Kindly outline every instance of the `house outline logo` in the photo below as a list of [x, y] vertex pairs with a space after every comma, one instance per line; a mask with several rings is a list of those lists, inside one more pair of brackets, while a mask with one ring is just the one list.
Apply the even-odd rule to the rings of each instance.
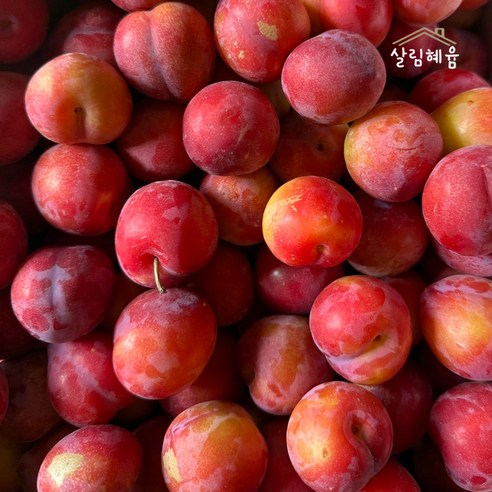
[[458, 43], [446, 37], [444, 33], [445, 32], [444, 28], [440, 28], [438, 27], [432, 30], [427, 27], [423, 27], [399, 39], [395, 40], [392, 44], [395, 45], [402, 46], [409, 42], [422, 36], [426, 36], [436, 40], [441, 43], [447, 46], [453, 46]]

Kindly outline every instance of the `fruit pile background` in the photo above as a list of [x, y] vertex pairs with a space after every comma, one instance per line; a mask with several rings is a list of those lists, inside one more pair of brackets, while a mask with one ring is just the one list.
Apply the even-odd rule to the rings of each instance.
[[115, 0], [0, 0], [0, 491], [231, 492], [492, 491], [492, 3], [484, 0]]

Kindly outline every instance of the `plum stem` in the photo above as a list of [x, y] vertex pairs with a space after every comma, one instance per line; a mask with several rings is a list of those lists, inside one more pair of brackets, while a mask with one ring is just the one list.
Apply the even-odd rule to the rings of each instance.
[[161, 284], [159, 273], [159, 260], [155, 255], [153, 265], [154, 276], [156, 287], [159, 293], [162, 294], [166, 292], [166, 291], [165, 287]]

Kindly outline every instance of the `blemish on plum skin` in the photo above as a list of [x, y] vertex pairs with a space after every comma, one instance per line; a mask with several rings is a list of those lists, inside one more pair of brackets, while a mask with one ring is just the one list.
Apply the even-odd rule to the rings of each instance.
[[278, 38], [278, 34], [277, 27], [274, 25], [267, 24], [266, 22], [262, 21], [258, 21], [257, 24], [259, 30], [262, 35], [268, 39], [272, 41], [276, 41]]
[[181, 477], [178, 466], [176, 457], [174, 453], [172, 448], [168, 448], [164, 454], [163, 459], [163, 463], [164, 467], [167, 472], [169, 478], [177, 483], [181, 482]]
[[47, 470], [50, 476], [58, 487], [62, 486], [67, 476], [78, 470], [84, 464], [84, 455], [76, 453], [61, 453], [53, 458]]

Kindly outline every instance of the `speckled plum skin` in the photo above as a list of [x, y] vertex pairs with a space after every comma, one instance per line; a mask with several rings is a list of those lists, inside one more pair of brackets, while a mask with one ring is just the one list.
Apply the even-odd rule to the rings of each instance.
[[2, 136], [0, 143], [0, 166], [12, 164], [28, 155], [33, 150], [40, 140], [40, 135], [32, 125], [27, 116], [24, 104], [24, 94], [30, 77], [26, 74], [9, 71], [0, 71], [0, 84], [2, 88], [0, 99], [0, 109], [2, 116], [2, 120], [0, 123], [0, 132]]
[[29, 256], [18, 271], [12, 284], [11, 293], [12, 308], [18, 320], [31, 335], [47, 343], [60, 343], [76, 339], [91, 332], [103, 318], [110, 302], [115, 274], [113, 264], [107, 255], [93, 246], [78, 245], [74, 246], [49, 246], [38, 249]]
[[118, 319], [114, 331], [113, 356], [113, 365], [116, 375], [125, 388], [133, 394], [146, 399], [163, 399], [180, 391], [194, 382], [204, 369], [213, 353], [217, 336], [217, 324], [215, 314], [203, 297], [189, 290], [180, 288], [172, 288], [161, 294], [153, 289], [139, 295], [123, 310]]
[[69, 490], [75, 492], [94, 492], [102, 490], [109, 492], [131, 492], [138, 477], [142, 459], [141, 445], [135, 436], [129, 431], [116, 425], [104, 424], [83, 427], [72, 432], [56, 443], [47, 454], [42, 463], [38, 474], [37, 487], [38, 492], [60, 492]]
[[429, 433], [440, 451], [449, 475], [456, 484], [466, 490], [475, 492], [491, 490], [492, 485], [492, 442], [490, 438], [490, 429], [492, 425], [492, 417], [490, 411], [492, 403], [492, 385], [488, 382], [465, 382], [450, 388], [436, 399], [431, 410], [429, 421]]
[[272, 194], [265, 208], [262, 221], [262, 229], [265, 242], [273, 254], [281, 261], [292, 266], [309, 266], [332, 267], [340, 264], [347, 259], [354, 250], [360, 240], [362, 232], [362, 213], [354, 197], [343, 186], [332, 180], [319, 176], [302, 176], [284, 183]]
[[340, 29], [334, 29], [324, 32], [301, 43], [289, 54], [282, 69], [281, 80], [282, 87], [288, 100], [294, 109], [302, 116], [320, 123], [329, 125], [347, 123], [361, 117], [374, 107], [383, 91], [386, 80], [386, 69], [382, 58], [375, 46], [366, 38], [359, 34]]
[[112, 364], [112, 339], [111, 334], [95, 330], [87, 335], [69, 342], [50, 344], [47, 349], [48, 353], [48, 392], [52, 403], [58, 414], [67, 422], [79, 427], [87, 425], [106, 424], [113, 418], [117, 411], [134, 401], [134, 396], [127, 392], [116, 377]]
[[379, 399], [361, 386], [343, 381], [331, 381], [312, 388], [298, 403], [290, 416], [287, 431], [287, 447], [292, 464], [304, 482], [317, 492], [325, 492], [331, 490], [342, 492], [357, 492], [377, 473], [384, 467], [390, 457], [393, 438], [393, 431], [390, 417]]
[[96, 57], [82, 53], [67, 53], [53, 58], [40, 67], [31, 77], [27, 86], [25, 97], [25, 104], [28, 117], [35, 128], [46, 138], [56, 143], [77, 143], [106, 144], [115, 140], [123, 131], [130, 120], [133, 101], [128, 85], [118, 70], [108, 63]]
[[325, 357], [313, 342], [307, 317], [296, 315], [274, 315], [261, 318], [246, 327], [239, 340], [237, 350], [237, 363], [243, 379], [248, 386], [250, 394], [256, 405], [264, 411], [276, 415], [289, 415], [302, 396], [313, 387], [333, 378], [334, 374]]
[[121, 208], [133, 189], [124, 164], [117, 154], [109, 146], [84, 144], [58, 144], [47, 149], [39, 158], [34, 167], [31, 182], [31, 186], [35, 204], [45, 220], [55, 227], [68, 233], [86, 236], [94, 236], [114, 230]]
[[473, 380], [486, 381], [492, 379], [492, 283], [490, 279], [467, 274], [456, 274], [439, 280], [427, 286], [421, 297], [421, 326], [427, 343], [438, 360], [449, 369], [462, 377]]
[[163, 100], [188, 101], [203, 87], [210, 81], [215, 63], [216, 51], [211, 27], [203, 15], [195, 8], [181, 2], [163, 2], [148, 10], [137, 10], [125, 15], [116, 28], [113, 45], [117, 65], [131, 85], [147, 96]]
[[344, 154], [348, 172], [357, 185], [373, 197], [390, 202], [401, 202], [409, 200], [421, 192], [428, 176], [442, 156], [443, 141], [439, 127], [429, 114], [420, 108], [404, 101], [386, 101], [378, 104], [364, 116], [353, 123], [348, 130], [344, 146]]
[[336, 279], [324, 288], [314, 301], [309, 318], [311, 332], [316, 345], [325, 355], [335, 371], [351, 382], [362, 384], [380, 384], [390, 379], [400, 370], [406, 361], [410, 351], [412, 340], [412, 333], [409, 310], [404, 300], [399, 293], [384, 280], [364, 275], [349, 275]]
[[256, 171], [238, 176], [205, 175], [200, 184], [200, 190], [209, 201], [217, 217], [219, 228], [219, 235], [223, 240], [239, 246], [248, 246], [263, 243], [262, 224], [263, 212], [268, 201], [279, 185], [277, 178], [268, 166], [264, 166]]
[[2, 257], [0, 264], [0, 290], [10, 284], [15, 276], [18, 269], [28, 253], [28, 234], [23, 220], [16, 210], [7, 202], [0, 200], [0, 249]]
[[254, 172], [266, 164], [275, 150], [278, 141], [280, 130], [279, 118], [274, 106], [265, 94], [258, 88], [249, 83], [235, 80], [223, 80], [208, 85], [199, 91], [188, 104], [185, 110], [183, 120], [183, 142], [188, 155], [198, 167], [209, 174], [224, 175], [240, 175]]
[[268, 452], [266, 442], [250, 415], [243, 407], [231, 402], [213, 400], [192, 406], [181, 413], [172, 421], [166, 432], [162, 448], [162, 467], [166, 484], [170, 492], [177, 492], [229, 490], [237, 492], [251, 492], [258, 489], [265, 473], [268, 459]]
[[434, 239], [446, 248], [459, 254], [472, 256], [488, 254], [492, 252], [492, 213], [490, 191], [492, 180], [492, 145], [471, 145], [451, 152], [440, 160], [431, 173], [425, 184], [422, 195], [422, 212], [428, 228]]
[[49, 4], [44, 0], [26, 0], [22, 2], [18, 2], [15, 0], [3, 0], [0, 9], [0, 64], [15, 62], [25, 60], [37, 50], [43, 44], [47, 32], [50, 15]]
[[444, 0], [437, 3], [430, 0], [394, 0], [394, 10], [395, 16], [404, 22], [411, 24], [428, 24], [436, 23], [450, 16], [459, 6], [462, 0]]
[[[156, 285], [153, 268], [154, 258], [158, 257], [161, 282], [167, 286], [176, 285], [176, 279], [198, 271], [210, 261], [216, 249], [218, 241], [218, 226], [216, 216], [209, 202], [201, 192], [185, 182], [174, 180], [164, 180], [150, 183], [139, 188], [131, 195], [124, 205], [119, 216], [115, 232], [115, 246], [117, 258], [124, 273], [135, 282], [146, 287], [152, 287]], [[156, 231], [166, 231], [165, 234], [156, 234]]]
[[227, 64], [244, 79], [254, 82], [269, 82], [279, 79], [284, 61], [290, 52], [300, 43], [308, 38], [310, 33], [310, 23], [308, 13], [301, 0], [278, 0], [273, 3], [267, 0], [220, 0], [217, 5], [214, 20], [214, 32], [219, 52]]
[[398, 275], [407, 271], [416, 265], [426, 251], [429, 244], [429, 233], [418, 204], [412, 200], [403, 202], [391, 203], [377, 199], [361, 191], [357, 191], [353, 194], [362, 212], [363, 222], [362, 236], [357, 246], [348, 259], [349, 264], [359, 272], [368, 275], [379, 277]]

